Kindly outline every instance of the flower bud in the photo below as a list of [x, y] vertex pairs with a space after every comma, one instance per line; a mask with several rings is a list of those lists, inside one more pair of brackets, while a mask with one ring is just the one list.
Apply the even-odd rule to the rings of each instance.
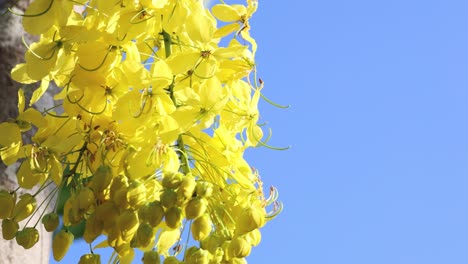
[[79, 192], [77, 196], [75, 201], [77, 204], [78, 209], [80, 213], [84, 213], [88, 211], [91, 207], [93, 207], [96, 201], [95, 202], [95, 197], [93, 191], [89, 188], [87, 187], [83, 187]]
[[155, 234], [152, 227], [148, 224], [144, 223], [139, 225], [138, 229], [135, 236], [138, 247], [144, 248], [148, 247], [151, 242], [154, 238]]
[[229, 264], [247, 264], [247, 260], [246, 262], [245, 258], [232, 258], [231, 260], [230, 258]]
[[95, 194], [100, 193], [104, 190], [110, 185], [112, 178], [112, 171], [110, 167], [106, 165], [101, 165], [94, 174], [91, 183], [91, 188], [94, 190]]
[[181, 226], [182, 216], [181, 209], [178, 207], [170, 207], [165, 213], [165, 221], [167, 226], [173, 229], [179, 228]]
[[212, 229], [212, 224], [209, 215], [205, 214], [193, 220], [193, 222], [191, 228], [192, 235], [194, 239], [199, 241], [203, 240], [208, 237]]
[[60, 261], [65, 256], [74, 240], [74, 235], [70, 232], [67, 230], [61, 229], [54, 237], [52, 246], [53, 256], [56, 261]]
[[185, 263], [190, 264], [208, 264], [209, 262], [209, 252], [206, 250], [195, 247], [188, 248], [185, 254]]
[[12, 219], [4, 219], [2, 222], [2, 233], [3, 237], [5, 240], [9, 240], [13, 239], [16, 235], [17, 231], [18, 231], [19, 227], [18, 223]]
[[184, 176], [182, 181], [178, 189], [178, 193], [179, 199], [183, 200], [187, 200], [191, 198], [192, 198], [194, 192], [196, 187], [196, 183], [195, 178], [190, 174], [186, 174], [188, 175]]
[[213, 191], [213, 184], [209, 182], [205, 181], [198, 181], [196, 187], [196, 191], [197, 197], [209, 197], [212, 195]]
[[58, 227], [59, 223], [59, 216], [55, 213], [49, 213], [45, 215], [44, 215], [42, 219], [42, 222], [46, 231], [51, 232], [55, 230]]
[[144, 264], [160, 264], [160, 258], [159, 254], [155, 251], [146, 251], [146, 253], [145, 251], [142, 259], [143, 263]]
[[64, 205], [63, 210], [63, 218], [62, 218], [64, 226], [70, 226], [71, 224], [69, 217], [70, 212], [72, 208], [72, 199], [70, 198], [68, 199], [67, 199]]
[[0, 209], [1, 207], [0, 214], [0, 219], [3, 219], [11, 217], [15, 204], [15, 199], [14, 195], [4, 190], [1, 190], [0, 193]]
[[20, 196], [20, 199], [16, 205], [14, 209], [12, 214], [13, 218], [16, 222], [19, 222], [30, 216], [34, 211], [36, 208], [36, 199], [30, 194], [27, 193]]
[[179, 172], [165, 172], [162, 180], [162, 184], [164, 188], [169, 189], [175, 189], [179, 187], [181, 183], [183, 178], [183, 174]]
[[164, 216], [164, 210], [162, 206], [159, 202], [155, 201], [150, 203], [149, 203], [147, 207], [147, 219], [149, 224], [153, 227], [155, 227], [160, 224]]
[[217, 249], [217, 248], [221, 247], [224, 241], [224, 239], [219, 235], [215, 233], [211, 233], [204, 239], [200, 243], [202, 248], [207, 250], [214, 255]]
[[166, 257], [163, 263], [164, 264], [180, 264], [179, 260], [176, 257], [172, 256], [168, 256], [170, 257]]
[[185, 212], [187, 220], [188, 219], [193, 219], [198, 217], [205, 213], [205, 212], [207, 208], [207, 202], [205, 198], [192, 198], [187, 204], [185, 208]]
[[86, 254], [81, 256], [78, 264], [101, 264], [100, 257], [100, 255], [98, 254]]
[[28, 249], [32, 247], [38, 242], [39, 238], [39, 234], [37, 229], [33, 227], [27, 227], [22, 230], [18, 231], [16, 235], [16, 242], [23, 247], [23, 248]]
[[241, 237], [237, 237], [233, 239], [229, 245], [228, 252], [231, 257], [236, 258], [241, 258], [245, 257], [249, 255], [251, 251], [251, 246], [246, 240]]
[[223, 259], [224, 255], [224, 252], [222, 248], [221, 247], [217, 247], [214, 252], [212, 256], [212, 258], [210, 264], [213, 263], [221, 263]]
[[84, 212], [80, 212], [79, 206], [79, 202], [76, 195], [72, 195], [67, 201], [64, 206], [64, 218], [63, 216], [65, 226], [74, 225], [76, 225], [80, 223], [83, 218], [84, 214]]
[[246, 240], [253, 246], [257, 246], [261, 241], [261, 233], [259, 229], [255, 229], [251, 231], [244, 235]]
[[263, 208], [258, 208], [253, 206], [249, 206], [242, 211], [239, 216], [236, 223], [236, 234], [241, 235], [261, 227], [265, 224], [265, 215], [264, 210], [261, 209]]
[[175, 206], [177, 202], [177, 195], [175, 191], [171, 189], [165, 189], [161, 195], [160, 200], [161, 203], [165, 208], [169, 208]]

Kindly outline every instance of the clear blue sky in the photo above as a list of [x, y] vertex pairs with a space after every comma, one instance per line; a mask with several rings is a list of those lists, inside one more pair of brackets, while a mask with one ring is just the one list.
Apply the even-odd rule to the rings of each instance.
[[[253, 33], [259, 44], [257, 63], [260, 77], [266, 82], [265, 94], [276, 102], [293, 106], [284, 111], [262, 102], [260, 110], [263, 118], [273, 130], [272, 145], [292, 145], [289, 151], [258, 150], [248, 153], [249, 162], [260, 170], [266, 185], [276, 185], [285, 206], [283, 213], [263, 229], [263, 242], [250, 254], [249, 263], [377, 264], [468, 264], [468, 14], [468, 2], [447, 0], [342, 1], [260, 1], [259, 10], [252, 21]], [[79, 245], [69, 256], [75, 258], [88, 250], [87, 246]]]

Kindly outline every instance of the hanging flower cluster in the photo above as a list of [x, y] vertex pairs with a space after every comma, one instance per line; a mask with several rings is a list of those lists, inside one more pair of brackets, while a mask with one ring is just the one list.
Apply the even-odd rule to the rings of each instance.
[[[131, 263], [137, 249], [144, 251], [142, 263], [246, 263], [245, 258], [260, 241], [260, 228], [280, 212], [276, 189], [270, 187], [270, 195], [266, 199], [259, 175], [243, 158], [245, 149], [266, 144], [259, 122], [258, 104], [263, 83], [256, 80], [254, 57], [257, 45], [249, 33], [249, 19], [257, 8], [256, 0], [247, 0], [246, 5], [219, 3], [208, 10], [200, 0], [34, 0], [22, 16], [25, 31], [40, 36], [39, 42], [28, 44], [24, 63], [16, 66], [11, 73], [14, 80], [25, 84], [41, 82], [27, 106], [23, 90], [19, 89], [19, 117], [0, 124], [0, 157], [6, 165], [21, 161], [17, 176], [19, 186], [26, 190], [39, 186], [38, 191], [18, 195], [16, 191], [0, 191], [0, 215], [3, 239], [14, 239], [25, 248], [31, 248], [39, 239], [37, 224], [20, 223], [37, 213], [41, 215], [42, 223], [47, 231], [56, 231], [53, 241], [53, 256], [58, 261], [64, 257], [74, 238], [69, 228], [85, 222], [83, 238], [93, 248], [111, 247], [115, 250], [110, 262]], [[41, 111], [30, 107], [45, 93], [52, 81], [62, 88], [55, 98], [56, 106]], [[61, 228], [57, 210], [46, 213], [57, 192], [65, 187], [71, 193], [64, 202]], [[78, 263], [100, 263], [100, 256], [91, 251], [82, 256]], [[21, 134], [35, 127], [31, 145], [23, 143]], [[37, 193], [48, 191], [51, 183], [57, 185], [37, 207]], [[183, 233], [190, 235], [184, 240]]]

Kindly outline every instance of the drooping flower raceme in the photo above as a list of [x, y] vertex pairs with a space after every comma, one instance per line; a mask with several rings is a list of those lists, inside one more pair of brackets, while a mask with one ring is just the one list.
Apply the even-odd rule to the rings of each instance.
[[[0, 202], [3, 239], [14, 239], [25, 248], [33, 247], [39, 238], [35, 225], [21, 222], [35, 214], [43, 214], [42, 222], [48, 231], [59, 229], [53, 240], [53, 256], [58, 261], [63, 258], [74, 238], [69, 228], [84, 223], [83, 239], [94, 248], [111, 247], [114, 251], [111, 262], [132, 263], [136, 249], [144, 251], [142, 263], [242, 263], [261, 239], [260, 228], [281, 211], [275, 187], [270, 188], [270, 197], [265, 197], [258, 172], [245, 161], [243, 154], [247, 148], [265, 145], [259, 121], [258, 103], [263, 82], [255, 80], [255, 53], [258, 46], [249, 33], [249, 19], [257, 9], [257, 1], [249, 0], [243, 5], [221, 3], [208, 8], [199, 0], [34, 0], [22, 16], [24, 27], [29, 33], [40, 35], [38, 42], [29, 44], [24, 63], [17, 65], [12, 72], [12, 78], [23, 84], [41, 82], [27, 106], [23, 91], [19, 91], [19, 116], [0, 124], [0, 157], [5, 164], [21, 162], [17, 175], [19, 186], [27, 191], [39, 185], [39, 191], [18, 196], [16, 191], [0, 191]], [[54, 107], [37, 111], [31, 107], [46, 91], [51, 81], [62, 89], [55, 97], [56, 103]], [[45, 214], [46, 208], [64, 189], [68, 194], [52, 213]], [[51, 183], [57, 186], [44, 201], [36, 201], [35, 196]], [[91, 251], [80, 258], [79, 263], [100, 263], [100, 256]], [[36, 127], [31, 144], [23, 144], [21, 134]], [[59, 217], [61, 213], [63, 227], [59, 227]], [[190, 233], [189, 239], [181, 236], [185, 233]]]

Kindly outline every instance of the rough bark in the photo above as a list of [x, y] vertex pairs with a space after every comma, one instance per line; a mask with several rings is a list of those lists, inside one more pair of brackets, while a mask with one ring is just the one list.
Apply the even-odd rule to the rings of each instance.
[[[17, 90], [21, 85], [13, 81], [10, 76], [11, 69], [18, 63], [23, 61], [25, 49], [21, 39], [24, 35], [29, 41], [33, 39], [26, 35], [22, 28], [21, 18], [8, 12], [0, 17], [0, 122], [17, 116]], [[0, 263], [6, 264], [29, 263], [33, 263], [44, 264], [49, 263], [49, 257], [51, 245], [51, 234], [46, 232], [41, 224], [37, 225], [40, 235], [40, 241], [33, 248], [26, 250], [17, 244], [15, 240], [7, 241], [0, 237]], [[0, 189], [14, 190], [17, 186], [15, 173], [19, 165], [17, 164], [7, 168], [0, 160]], [[19, 0], [13, 8], [18, 12], [22, 12], [31, 0]], [[0, 0], [0, 13], [4, 13], [7, 7], [9, 7], [16, 1], [6, 0]], [[42, 102], [40, 108], [51, 104], [52, 101], [50, 96], [46, 96]], [[45, 196], [41, 194], [36, 197], [39, 203]], [[29, 225], [34, 224], [39, 216], [37, 213], [36, 218], [32, 220]], [[24, 227], [27, 220], [23, 220], [20, 224], [20, 228]], [[26, 137], [24, 141], [29, 141]]]

